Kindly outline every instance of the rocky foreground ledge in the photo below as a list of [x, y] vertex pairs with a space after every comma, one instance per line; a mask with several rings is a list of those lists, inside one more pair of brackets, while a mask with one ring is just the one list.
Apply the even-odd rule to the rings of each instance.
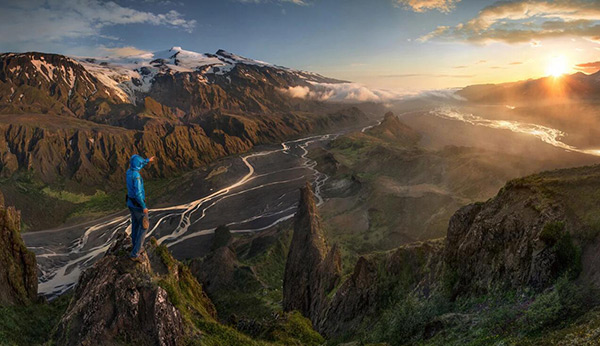
[[[191, 338], [202, 338], [202, 333], [191, 323], [188, 315], [194, 315], [208, 321], [214, 321], [217, 311], [187, 267], [172, 258], [165, 246], [158, 246], [155, 239], [150, 240], [141, 256], [140, 264], [132, 261], [127, 257], [131, 243], [124, 232], [102, 259], [82, 274], [70, 305], [60, 322], [55, 337], [58, 344], [65, 345], [113, 345], [119, 343], [151, 345], [178, 345]], [[177, 303], [185, 304], [186, 311], [180, 311]]]

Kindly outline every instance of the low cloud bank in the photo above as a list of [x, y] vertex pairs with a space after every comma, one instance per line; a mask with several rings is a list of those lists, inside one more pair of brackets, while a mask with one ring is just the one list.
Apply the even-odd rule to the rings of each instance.
[[308, 99], [321, 101], [342, 102], [387, 102], [401, 99], [406, 95], [390, 91], [371, 89], [357, 83], [325, 83], [309, 82], [312, 86], [297, 86], [280, 89], [281, 92], [291, 97], [304, 99]]

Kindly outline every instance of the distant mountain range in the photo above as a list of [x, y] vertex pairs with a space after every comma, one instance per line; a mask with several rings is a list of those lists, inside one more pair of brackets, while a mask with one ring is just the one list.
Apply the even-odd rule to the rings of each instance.
[[553, 100], [558, 101], [567, 99], [578, 100], [597, 98], [600, 91], [600, 71], [589, 75], [580, 72], [570, 75], [565, 75], [558, 77], [548, 77], [508, 83], [496, 84], [486, 84], [469, 86], [459, 90], [456, 94], [470, 101], [485, 103], [528, 102]]

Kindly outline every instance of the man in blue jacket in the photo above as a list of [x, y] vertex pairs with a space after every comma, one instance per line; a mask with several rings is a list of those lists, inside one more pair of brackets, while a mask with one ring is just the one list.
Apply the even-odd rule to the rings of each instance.
[[143, 181], [139, 171], [149, 163], [154, 161], [156, 158], [145, 159], [138, 155], [133, 155], [130, 160], [130, 168], [126, 171], [127, 193], [127, 205], [131, 213], [131, 238], [133, 247], [129, 257], [134, 261], [139, 261], [138, 257], [143, 244], [148, 226], [148, 210], [145, 201], [145, 193]]

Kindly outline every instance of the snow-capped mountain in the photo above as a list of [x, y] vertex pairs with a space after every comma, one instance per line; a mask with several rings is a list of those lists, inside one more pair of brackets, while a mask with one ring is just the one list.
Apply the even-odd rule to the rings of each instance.
[[71, 115], [102, 122], [113, 122], [116, 114], [121, 117], [139, 113], [148, 97], [167, 108], [160, 113], [168, 113], [171, 118], [186, 117], [195, 118], [216, 110], [238, 113], [272, 113], [311, 108], [314, 103], [330, 99], [335, 100], [330, 86], [344, 85], [344, 92], [351, 92], [360, 97], [369, 96], [370, 91], [355, 92], [351, 83], [325, 77], [315, 73], [297, 70], [250, 59], [221, 50], [213, 54], [201, 54], [174, 47], [168, 50], [136, 56], [95, 58], [87, 57], [73, 57], [35, 52], [0, 54], [0, 113], [47, 113]]
[[[227, 77], [236, 67], [241, 66], [276, 70], [279, 75], [285, 75], [289, 78], [305, 82], [328, 83], [342, 83], [343, 81], [325, 77], [314, 73], [292, 69], [264, 62], [243, 57], [220, 49], [214, 54], [207, 53], [203, 54], [185, 50], [180, 47], [172, 47], [171, 49], [157, 52], [122, 58], [77, 58], [82, 65], [108, 87], [113, 89], [125, 100], [135, 103], [140, 94], [149, 92], [157, 76], [163, 74], [189, 73], [200, 82], [208, 84], [218, 82], [218, 76]], [[232, 78], [226, 78], [230, 83]], [[252, 78], [247, 72], [246, 76]]]

